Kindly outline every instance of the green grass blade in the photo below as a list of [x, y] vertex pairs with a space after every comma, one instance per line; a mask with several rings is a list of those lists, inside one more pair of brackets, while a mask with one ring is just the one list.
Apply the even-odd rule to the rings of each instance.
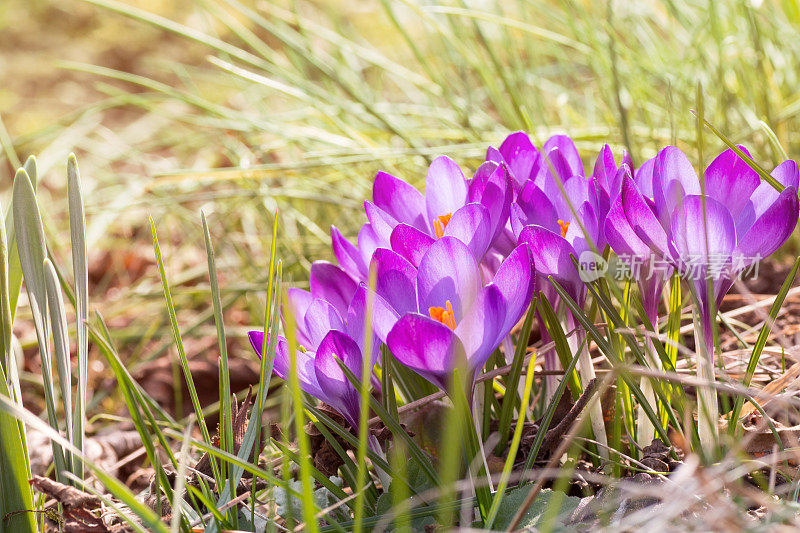
[[[24, 277], [30, 306], [38, 341], [47, 414], [50, 426], [58, 431], [59, 426], [50, 352], [49, 329], [47, 314], [47, 286], [45, 270], [46, 247], [41, 217], [32, 184], [25, 170], [20, 169], [15, 176], [12, 195], [12, 207], [17, 247], [19, 251], [20, 264]], [[67, 482], [63, 474], [67, 467], [62, 449], [57, 442], [52, 441], [53, 457], [56, 469], [56, 478], [63, 483]]]
[[[24, 427], [14, 416], [3, 410], [0, 414], [0, 488], [0, 521], [0, 530], [27, 532], [33, 532], [37, 531], [33, 513], [28, 511], [34, 510], [33, 496], [28, 480], [30, 475], [27, 451], [25, 445], [25, 432]], [[6, 373], [0, 367], [0, 398], [11, 403], [16, 403], [8, 385]]]
[[[366, 306], [364, 314], [364, 338], [362, 354], [361, 380], [358, 387], [360, 412], [358, 428], [357, 465], [357, 485], [353, 489], [358, 491], [356, 495], [356, 505], [354, 519], [354, 533], [362, 533], [364, 514], [366, 510], [365, 501], [366, 490], [362, 489], [367, 481], [367, 473], [366, 456], [369, 436], [368, 431], [370, 388], [370, 378], [372, 371], [371, 359], [373, 334], [371, 321], [374, 302], [373, 290], [367, 292]], [[369, 288], [374, 289], [375, 283], [374, 269], [370, 271]]]
[[[154, 221], [151, 216], [150, 223], [155, 253], [163, 291], [166, 302], [174, 340], [178, 351], [179, 359], [187, 385], [190, 397], [201, 434], [205, 442], [211, 444], [211, 439], [190, 370], [178, 323], [174, 305], [165, 270]], [[219, 466], [213, 459], [211, 462], [215, 480], [220, 487], [225, 485], [220, 475]]]
[[[204, 234], [213, 309], [219, 350], [219, 369], [220, 425], [221, 433], [220, 444], [225, 451], [233, 452], [234, 448], [230, 381], [227, 346], [215, 260], [215, 255], [205, 214], [201, 213], [202, 225]], [[227, 467], [226, 463], [221, 463], [221, 478], [226, 479], [231, 491], [235, 490], [233, 469]], [[238, 512], [237, 508], [232, 508], [228, 514], [233, 529], [238, 529]]]
[[[783, 192], [784, 186], [773, 177], [726, 136], [704, 118], [700, 117], [705, 126], [710, 130], [733, 151], [765, 181], [773, 187], [779, 192]], [[693, 109], [692, 113], [696, 115]]]
[[[15, 229], [14, 211], [13, 206], [14, 201], [13, 196], [7, 212], [5, 220], [8, 242], [8, 253], [9, 301], [11, 312], [12, 322], [16, 312], [18, 299], [21, 289], [23, 273], [21, 266], [16, 234]], [[32, 155], [27, 160], [23, 168], [29, 179], [32, 188], [35, 190], [37, 186], [37, 180], [38, 174], [36, 160]]]
[[[507, 446], [514, 409], [518, 404], [517, 388], [527, 351], [528, 342], [537, 304], [535, 297], [530, 305], [518, 338], [511, 369], [505, 381], [506, 391], [502, 404], [499, 420], [499, 430], [500, 440], [494, 450], [496, 455], [501, 456]], [[524, 418], [525, 410], [520, 410], [519, 418]]]
[[[74, 445], [73, 425], [72, 394], [71, 386], [72, 378], [70, 359], [70, 348], [66, 312], [62, 295], [56, 273], [49, 259], [44, 259], [48, 307], [53, 341], [53, 346], [58, 374], [65, 421], [67, 439]], [[75, 475], [73, 456], [68, 454], [65, 458], [66, 468]]]
[[[88, 264], [85, 231], [85, 217], [80, 175], [74, 154], [69, 155], [67, 170], [67, 188], [69, 204], [70, 235], [76, 300], [77, 372], [77, 392], [75, 400], [73, 443], [83, 453], [83, 443], [85, 436], [87, 396], [88, 348]], [[83, 466], [78, 458], [74, 457], [73, 471], [78, 478], [83, 478]]]
[[[149, 530], [158, 533], [169, 533], [168, 529], [162, 520], [148, 507], [136, 498], [127, 486], [84, 457], [83, 462], [113, 496], [131, 509]], [[37, 416], [0, 394], [0, 411], [21, 421], [25, 424], [43, 433], [60, 447], [66, 449], [71, 453], [78, 453], [76, 448], [56, 430], [50, 427]]]
[[497, 489], [490, 508], [485, 524], [486, 529], [491, 529], [493, 525], [508, 483], [514, 464], [521, 439], [523, 429], [525, 420], [524, 413], [526, 413], [528, 408], [533, 381], [536, 357], [532, 357], [529, 363], [526, 376], [522, 404], [512, 440]]
[[13, 334], [12, 327], [12, 315], [10, 305], [9, 270], [8, 265], [9, 256], [8, 253], [6, 228], [2, 217], [0, 215], [0, 368], [6, 376], [9, 376], [9, 368], [11, 364], [15, 364], [13, 357], [12, 338]]
[[[300, 461], [300, 479], [302, 486], [302, 512], [306, 530], [315, 533], [319, 530], [316, 517], [317, 510], [313, 496], [313, 484], [311, 472], [309, 439], [304, 427], [304, 415], [302, 393], [299, 382], [296, 358], [297, 343], [296, 342], [294, 317], [288, 312], [285, 316], [285, 328], [289, 354], [289, 387], [293, 403], [295, 407], [294, 424]], [[288, 308], [287, 295], [283, 293], [283, 307]]]
[[[555, 392], [542, 417], [540, 426], [538, 430], [525, 464], [524, 471], [529, 471], [533, 466], [543, 443], [546, 433], [549, 428], [556, 409], [567, 386], [568, 380], [562, 378], [559, 382]], [[581, 350], [577, 350], [567, 365], [564, 369], [566, 376], [574, 373], [580, 356]], [[543, 298], [540, 302], [547, 299]], [[524, 483], [524, 479], [520, 484]]]
[[[793, 284], [800, 266], [800, 256], [794, 262], [793, 266], [775, 298], [765, 322], [760, 331], [750, 356], [742, 385], [746, 387], [749, 387], [756, 370], [760, 357], [779, 312], [787, 295]], [[744, 396], [737, 396], [729, 421], [729, 428], [731, 432], [735, 431], [738, 419], [744, 400]]]
[[[555, 345], [555, 349], [563, 368], [568, 368], [573, 355], [561, 323], [558, 319], [552, 306], [545, 296], [542, 295], [539, 304], [540, 312], [545, 321], [547, 329]], [[570, 372], [565, 372], [565, 378], [570, 389], [574, 401], [577, 401], [582, 391], [582, 384], [577, 372], [574, 370]]]
[[[592, 338], [602, 353], [606, 355], [607, 360], [616, 368], [621, 363], [613, 358], [613, 349], [605, 338], [583, 312], [569, 295], [551, 276], [548, 280], [581, 325]], [[669, 442], [667, 432], [658, 421], [657, 415], [653, 410], [636, 382], [630, 374], [622, 369], [620, 375], [624, 380], [657, 431], [662, 442]], [[636, 339], [627, 333], [623, 337], [641, 366], [646, 366], [646, 362]], [[611, 308], [604, 307], [609, 317], [622, 327], [621, 317]], [[666, 396], [659, 383], [655, 381], [655, 391], [661, 400], [666, 403]], [[588, 286], [600, 305], [604, 305], [603, 301], [590, 283]], [[681, 427], [674, 414], [670, 411], [670, 421], [676, 428]]]

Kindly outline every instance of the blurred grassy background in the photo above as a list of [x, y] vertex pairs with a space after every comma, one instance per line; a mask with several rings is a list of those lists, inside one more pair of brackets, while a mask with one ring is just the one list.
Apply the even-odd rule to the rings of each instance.
[[[782, 157], [760, 123], [765, 122], [791, 157], [798, 153], [800, 100], [800, 10], [795, 0], [656, 1], [478, 0], [239, 1], [235, 0], [69, 0], [62, 2], [6, 0], [0, 4], [0, 113], [3, 122], [0, 189], [9, 190], [17, 160], [35, 152], [46, 177], [40, 198], [57, 261], [68, 263], [64, 167], [69, 151], [76, 151], [85, 180], [93, 305], [115, 326], [113, 334], [134, 368], [164, 355], [171, 343], [146, 222], [148, 213], [156, 219], [190, 354], [216, 360], [199, 211], [207, 212], [215, 242], [228, 323], [235, 334], [260, 321], [272, 212], [280, 210], [279, 249], [289, 279], [303, 281], [314, 258], [329, 258], [328, 224], [335, 223], [351, 236], [363, 219], [358, 212], [376, 171], [384, 169], [422, 185], [428, 160], [445, 152], [473, 171], [489, 144], [499, 144], [510, 130], [527, 129], [540, 143], [552, 132], [572, 134], [590, 161], [603, 142], [629, 148], [639, 163], [666, 142], [680, 145], [698, 160], [696, 123], [689, 110], [698, 106], [698, 85], [705, 116], [733, 140], [746, 144], [757, 161], [770, 168]], [[702, 156], [706, 161], [723, 145], [706, 130]], [[245, 342], [233, 335], [232, 354], [246, 353]], [[33, 342], [33, 331], [17, 330], [25, 345]], [[102, 385], [103, 367], [95, 367], [95, 379]]]

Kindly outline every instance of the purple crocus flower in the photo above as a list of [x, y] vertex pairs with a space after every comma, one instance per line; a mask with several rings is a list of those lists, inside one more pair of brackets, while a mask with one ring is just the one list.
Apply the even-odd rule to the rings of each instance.
[[[367, 287], [361, 283], [355, 290], [343, 313], [339, 301], [335, 304], [316, 295], [313, 282], [311, 292], [292, 287], [287, 291], [288, 307], [296, 322], [296, 339], [299, 347], [295, 353], [297, 373], [301, 389], [339, 411], [352, 427], [357, 427], [360, 412], [359, 393], [346, 377], [336, 360], [338, 357], [356, 376], [361, 377], [366, 338], [364, 327], [368, 293]], [[288, 343], [285, 337], [278, 335], [274, 364], [274, 373], [283, 379], [288, 379], [290, 359]], [[375, 328], [392, 320], [397, 317], [380, 297], [373, 294], [372, 315], [378, 317]], [[261, 357], [264, 337], [262, 331], [249, 331], [249, 338], [254, 351]], [[378, 337], [373, 333], [370, 354], [370, 368], [375, 364], [379, 351]], [[385, 313], [390, 313], [390, 319], [382, 318]], [[379, 336], [385, 337], [388, 332], [382, 331]], [[312, 267], [312, 280], [315, 271]]]
[[387, 249], [376, 250], [373, 260], [378, 282], [377, 291], [398, 313], [399, 319], [380, 326], [381, 331], [391, 326], [385, 341], [395, 357], [402, 363], [442, 389], [447, 390], [449, 379], [459, 360], [466, 361], [471, 394], [478, 373], [490, 355], [500, 344], [528, 308], [534, 288], [531, 255], [526, 244], [515, 248], [497, 270], [491, 283], [484, 285], [478, 264], [470, 248], [457, 238], [444, 236], [432, 244], [420, 259], [418, 268], [398, 253]]
[[[633, 232], [660, 258], [670, 262], [690, 283], [697, 300], [704, 335], [709, 354], [713, 357], [713, 339], [711, 335], [712, 310], [717, 309], [739, 273], [777, 250], [786, 240], [794, 229], [798, 216], [798, 165], [789, 159], [776, 167], [771, 174], [785, 189], [779, 193], [730, 149], [723, 152], [706, 168], [704, 190], [688, 158], [676, 147], [669, 146], [662, 149], [652, 162], [643, 166], [635, 181], [627, 177], [623, 181], [620, 212], [615, 217], [621, 224], [623, 215]], [[711, 295], [707, 290], [710, 281]]]
[[[657, 257], [672, 264], [689, 283], [696, 303], [697, 374], [702, 379], [714, 382], [713, 362], [714, 358], [713, 319], [715, 311], [741, 271], [776, 251], [787, 239], [795, 227], [798, 216], [798, 166], [793, 160], [785, 161], [773, 170], [772, 177], [785, 188], [779, 193], [753, 170], [731, 149], [722, 152], [705, 170], [705, 179], [702, 185], [687, 157], [676, 147], [669, 146], [662, 149], [652, 161], [643, 165], [636, 177], [638, 184], [628, 177], [624, 177], [621, 196], [621, 212], [616, 214], [621, 228], [626, 228], [623, 218], [639, 239], [649, 247]], [[716, 392], [710, 388], [702, 387], [698, 395], [699, 434], [702, 445], [710, 449], [716, 444], [718, 431], [718, 402]]]
[[563, 181], [575, 175], [584, 176], [584, 171], [582, 161], [572, 139], [564, 135], [556, 135], [549, 138], [543, 146], [541, 152], [537, 149], [526, 133], [519, 131], [511, 134], [504, 140], [499, 149], [491, 147], [487, 150], [486, 160], [505, 164], [509, 170], [515, 190], [519, 193], [529, 180], [541, 183], [546, 176], [551, 176], [553, 172]]
[[437, 239], [447, 236], [455, 237], [467, 245], [476, 261], [482, 259], [506, 224], [511, 200], [511, 186], [505, 168], [495, 163], [486, 163], [480, 167], [472, 180], [468, 182], [458, 165], [448, 157], [442, 156], [434, 160], [428, 170], [424, 196], [410, 184], [388, 173], [378, 172], [373, 187], [373, 202], [365, 202], [365, 209], [377, 247], [391, 248], [416, 265], [427, 250]]
[[509, 135], [498, 149], [490, 147], [487, 152], [487, 159], [501, 163], [509, 169], [515, 191], [510, 216], [510, 228], [515, 238], [519, 237], [523, 228], [529, 225], [538, 226], [564, 238], [572, 244], [577, 256], [588, 250], [601, 250], [605, 245], [605, 237], [602, 231], [602, 225], [613, 201], [619, 196], [625, 166], [629, 168], [633, 166], [627, 152], [623, 152], [622, 163], [618, 167], [611, 148], [605, 144], [597, 157], [592, 175], [585, 177], [582, 161], [572, 139], [563, 135], [555, 135], [546, 141], [540, 153], [525, 132], [516, 132]]
[[[652, 325], [657, 328], [658, 312], [659, 304], [665, 283], [671, 276], [674, 269], [670, 264], [657, 261], [657, 257], [647, 243], [642, 240], [630, 224], [626, 216], [621, 195], [617, 196], [607, 214], [604, 225], [604, 234], [608, 243], [621, 261], [627, 264], [638, 285], [645, 313]], [[620, 193], [623, 180], [630, 179], [638, 186], [650, 175], [647, 171], [652, 166], [648, 164], [644, 169], [636, 174], [635, 178], [631, 176], [630, 169], [626, 166], [621, 167]]]

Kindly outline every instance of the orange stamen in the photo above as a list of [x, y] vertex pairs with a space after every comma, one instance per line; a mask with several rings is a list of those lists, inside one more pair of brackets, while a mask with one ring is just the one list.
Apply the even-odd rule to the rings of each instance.
[[434, 228], [437, 239], [442, 237], [444, 234], [444, 230], [447, 226], [452, 216], [452, 213], [439, 216], [434, 220]]
[[453, 308], [449, 299], [446, 303], [446, 308], [438, 307], [429, 307], [429, 313], [432, 318], [453, 330], [457, 327], [456, 326]]
[[561, 237], [565, 237], [569, 227], [570, 223], [571, 222], [566, 222], [562, 220], [557, 220], [558, 224], [560, 228], [560, 231]]

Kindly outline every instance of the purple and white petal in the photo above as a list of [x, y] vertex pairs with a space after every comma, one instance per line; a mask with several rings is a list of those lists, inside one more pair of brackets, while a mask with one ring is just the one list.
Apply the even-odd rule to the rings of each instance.
[[720, 267], [727, 267], [736, 245], [736, 233], [733, 219], [725, 206], [711, 197], [692, 195], [686, 197], [681, 205], [672, 216], [673, 244], [680, 261], [679, 265], [685, 273], [700, 278], [704, 285], [707, 274], [712, 275]]
[[464, 348], [469, 370], [473, 373], [481, 369], [489, 356], [499, 345], [505, 335], [501, 336], [507, 312], [506, 302], [499, 288], [494, 285], [488, 285], [480, 293], [455, 329], [455, 333]]
[[350, 275], [353, 279], [358, 280], [366, 278], [367, 274], [367, 265], [357, 247], [343, 237], [341, 233], [336, 227], [332, 225], [331, 230], [332, 249], [338, 263], [341, 268]]
[[581, 278], [571, 258], [575, 252], [571, 245], [561, 236], [543, 228], [535, 226], [527, 226], [520, 234], [519, 242], [528, 244], [530, 249], [537, 274], [545, 279], [541, 283], [548, 283], [545, 278], [552, 276], [568, 291], [578, 304], [582, 303], [585, 292]]
[[700, 185], [695, 170], [684, 153], [679, 149], [673, 146], [667, 146], [659, 151], [655, 161], [653, 172], [653, 197], [656, 207], [656, 212], [664, 224], [668, 223], [672, 214], [682, 202], [686, 195], [700, 195]]
[[408, 224], [419, 229], [427, 228], [425, 198], [417, 189], [404, 181], [390, 174], [383, 172], [377, 172], [373, 186], [373, 201], [375, 205], [390, 215], [398, 222]]
[[357, 240], [358, 244], [358, 250], [365, 265], [369, 265], [376, 249], [380, 247], [385, 247], [390, 243], [381, 243], [371, 224], [367, 223], [361, 229], [358, 234]]
[[444, 236], [436, 241], [428, 250], [420, 263], [417, 276], [417, 285], [419, 310], [424, 313], [432, 307], [446, 307], [446, 302], [450, 302], [454, 310], [456, 322], [460, 321], [482, 287], [481, 277], [477, 262], [468, 246], [454, 237]]
[[[319, 399], [326, 401], [325, 395], [319, 386], [314, 369], [314, 352], [296, 350], [296, 365], [299, 382], [303, 391]], [[290, 362], [287, 339], [278, 335], [273, 366], [273, 373], [283, 380], [289, 380], [289, 374]], [[261, 358], [264, 336], [262, 331], [250, 331], [248, 335], [251, 345], [257, 354]]]
[[498, 269], [492, 282], [500, 291], [506, 303], [506, 314], [501, 331], [508, 333], [524, 314], [530, 304], [535, 288], [535, 280], [533, 266], [533, 257], [527, 244], [521, 244], [511, 252]]
[[479, 167], [469, 184], [468, 197], [468, 202], [481, 204], [488, 209], [490, 217], [490, 223], [492, 230], [492, 240], [496, 239], [507, 223], [510, 212], [510, 206], [513, 196], [513, 187], [506, 166], [496, 166], [490, 162], [486, 162]]
[[451, 236], [466, 244], [477, 261], [481, 260], [491, 243], [493, 235], [488, 209], [480, 204], [470, 202], [454, 212], [444, 230], [444, 236]]
[[304, 347], [315, 349], [329, 331], [334, 329], [342, 331], [344, 328], [344, 321], [342, 316], [332, 304], [324, 300], [316, 298], [311, 304], [307, 310], [303, 319], [305, 331], [306, 331], [311, 344]]
[[371, 268], [375, 268], [376, 276], [376, 292], [385, 299], [394, 310], [400, 315], [417, 310], [417, 269], [407, 260], [394, 251], [383, 248], [379, 248], [374, 254]]
[[378, 239], [379, 247], [389, 247], [391, 232], [398, 223], [392, 216], [369, 201], [365, 201], [364, 206], [365, 210], [370, 226]]
[[526, 225], [538, 225], [554, 231], [559, 231], [559, 214], [554, 206], [553, 201], [561, 196], [560, 191], [556, 197], [548, 197], [533, 181], [529, 181], [521, 191], [516, 202], [512, 203], [511, 214], [512, 228], [516, 236]]
[[436, 239], [430, 235], [406, 224], [400, 224], [394, 228], [390, 240], [392, 250], [393, 250], [409, 261], [415, 268], [418, 267], [422, 257], [429, 247], [434, 243]]
[[574, 175], [584, 175], [583, 164], [577, 149], [572, 139], [565, 135], [554, 135], [547, 140], [543, 146], [542, 152], [549, 155], [554, 149], [558, 151], [566, 163], [569, 170], [568, 174], [560, 176], [565, 179]]
[[287, 290], [287, 304], [281, 311], [282, 317], [285, 317], [288, 312], [293, 318], [297, 326], [296, 335], [296, 339], [299, 344], [305, 346], [313, 346], [312, 342], [305, 327], [304, 317], [314, 298], [310, 292], [296, 287], [292, 287]]
[[337, 361], [339, 358], [360, 380], [362, 372], [362, 355], [356, 342], [345, 334], [339, 331], [330, 331], [321, 342], [314, 361], [315, 374], [320, 387], [327, 398], [323, 400], [341, 413], [353, 427], [357, 427], [360, 409], [359, 396], [358, 392], [347, 378]]
[[[736, 218], [747, 203], [750, 197], [760, 183], [760, 178], [754, 170], [732, 150], [728, 149], [715, 158], [707, 168], [705, 174], [705, 194], [715, 199], [727, 207], [733, 217]], [[738, 147], [746, 152], [743, 146]]]
[[[386, 300], [375, 292], [370, 290], [366, 285], [362, 283], [356, 293], [348, 310], [344, 331], [357, 342], [363, 353], [366, 337], [364, 333], [367, 317], [367, 308], [369, 303], [372, 312], [370, 320], [372, 330], [379, 340], [385, 343], [389, 332], [399, 318], [398, 314]], [[373, 350], [378, 346], [373, 341]]]
[[657, 218], [651, 206], [642, 195], [632, 180], [626, 178], [623, 182], [621, 198], [626, 218], [639, 238], [644, 242], [660, 257], [665, 258], [670, 256], [670, 251], [668, 236], [661, 223]]
[[517, 188], [521, 188], [532, 175], [533, 169], [538, 167], [541, 163], [541, 155], [531, 141], [528, 135], [522, 131], [518, 131], [509, 135], [500, 146], [499, 152], [507, 164]]
[[357, 286], [355, 281], [339, 267], [331, 263], [324, 261], [317, 261], [312, 264], [310, 271], [310, 285], [311, 293], [315, 298], [319, 298], [327, 301], [335, 307], [341, 316], [345, 315], [350, 302], [356, 290]]
[[399, 361], [442, 389], [447, 390], [449, 378], [455, 366], [457, 357], [464, 357], [464, 349], [455, 333], [442, 323], [417, 313], [411, 313], [401, 317], [388, 335], [387, 344], [392, 353]]
[[796, 190], [792, 188], [786, 188], [778, 197], [774, 203], [757, 219], [747, 233], [739, 239], [736, 252], [742, 269], [769, 256], [784, 244], [793, 231], [797, 223], [798, 215], [798, 198]]
[[433, 230], [433, 221], [439, 216], [451, 214], [466, 203], [467, 195], [467, 184], [463, 172], [453, 160], [446, 156], [440, 156], [435, 159], [429, 167], [426, 180], [425, 198], [429, 227]]

